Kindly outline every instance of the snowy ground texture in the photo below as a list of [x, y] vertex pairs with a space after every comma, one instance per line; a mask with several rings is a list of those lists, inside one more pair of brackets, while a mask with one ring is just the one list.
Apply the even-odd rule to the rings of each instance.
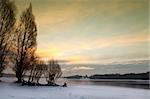
[[11, 83], [7, 83], [1, 82], [0, 85], [0, 99], [150, 99], [149, 90], [144, 89], [128, 88], [121, 87], [105, 86], [87, 85], [76, 85], [65, 87], [66, 88], [60, 87], [54, 87], [36, 86], [21, 86]]

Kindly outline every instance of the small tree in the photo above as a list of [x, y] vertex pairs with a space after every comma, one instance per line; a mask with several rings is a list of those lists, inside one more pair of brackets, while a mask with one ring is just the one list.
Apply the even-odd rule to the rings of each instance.
[[50, 60], [48, 65], [47, 66], [47, 71], [45, 73], [45, 77], [48, 84], [55, 84], [55, 81], [59, 78], [61, 77], [62, 73], [61, 68], [57, 61], [53, 60]]
[[14, 28], [14, 25], [16, 21], [15, 17], [16, 13], [15, 15], [16, 8], [15, 4], [9, 0], [0, 0], [0, 76], [2, 76], [2, 72], [5, 68], [7, 63], [8, 63], [8, 56], [7, 58], [9, 51], [10, 53], [10, 48], [12, 44], [11, 45], [12, 36], [12, 32]]
[[34, 15], [32, 13], [32, 5], [30, 4], [29, 8], [26, 9], [22, 14], [20, 20], [20, 22], [16, 30], [16, 45], [15, 43], [16, 47], [15, 54], [16, 55], [15, 60], [15, 65], [13, 69], [15, 71], [16, 75], [16, 76], [18, 80], [17, 82], [21, 82], [23, 78], [23, 76], [26, 72], [27, 68], [32, 65], [33, 61], [32, 63], [32, 59], [34, 56], [34, 52], [35, 54], [37, 44], [36, 41], [37, 33], [37, 29], [36, 27]]

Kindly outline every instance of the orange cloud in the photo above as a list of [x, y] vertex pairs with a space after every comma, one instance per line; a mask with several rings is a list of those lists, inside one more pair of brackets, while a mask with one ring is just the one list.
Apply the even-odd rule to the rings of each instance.
[[[58, 42], [49, 42], [48, 41], [47, 46], [50, 46], [46, 49], [41, 49], [39, 48], [36, 53], [42, 57], [53, 57], [57, 59], [68, 60], [72, 62], [78, 63], [82, 62], [86, 62], [90, 60], [91, 60], [91, 56], [85, 55], [87, 56], [80, 55], [80, 53], [84, 52], [88, 50], [92, 50], [96, 49], [107, 48], [111, 49], [113, 47], [126, 47], [138, 44], [145, 42], [143, 43], [149, 42], [148, 37], [149, 36], [145, 33], [137, 33], [139, 34], [134, 34], [118, 36], [111, 37], [95, 38], [83, 39], [80, 41], [74, 41], [76, 42], [69, 40], [71, 41], [63, 41], [59, 43]], [[71, 52], [72, 54], [69, 55], [67, 54]], [[100, 54], [99, 52], [98, 55]], [[77, 52], [78, 54], [76, 54]], [[57, 43], [57, 46], [56, 44]]]
[[63, 55], [63, 54], [62, 50], [58, 48], [53, 46], [54, 47], [52, 47], [48, 49], [37, 49], [36, 53], [42, 57], [51, 57], [49, 58], [54, 57], [58, 57]]

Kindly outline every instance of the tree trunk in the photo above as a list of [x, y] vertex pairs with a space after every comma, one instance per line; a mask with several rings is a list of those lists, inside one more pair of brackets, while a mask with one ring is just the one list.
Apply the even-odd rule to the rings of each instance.
[[22, 74], [20, 73], [16, 73], [17, 81], [15, 82], [20, 83], [22, 82]]
[[18, 79], [17, 82], [17, 83], [21, 83], [22, 81], [23, 80], [19, 77], [20, 78], [16, 78]]

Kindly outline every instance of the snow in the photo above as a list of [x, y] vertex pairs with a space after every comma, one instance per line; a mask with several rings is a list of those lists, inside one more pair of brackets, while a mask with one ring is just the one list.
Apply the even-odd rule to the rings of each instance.
[[150, 99], [149, 90], [145, 89], [128, 88], [122, 87], [107, 86], [95, 85], [73, 85], [66, 87], [58, 87], [34, 86], [22, 86], [15, 84], [11, 82], [1, 82], [0, 85], [0, 99]]

